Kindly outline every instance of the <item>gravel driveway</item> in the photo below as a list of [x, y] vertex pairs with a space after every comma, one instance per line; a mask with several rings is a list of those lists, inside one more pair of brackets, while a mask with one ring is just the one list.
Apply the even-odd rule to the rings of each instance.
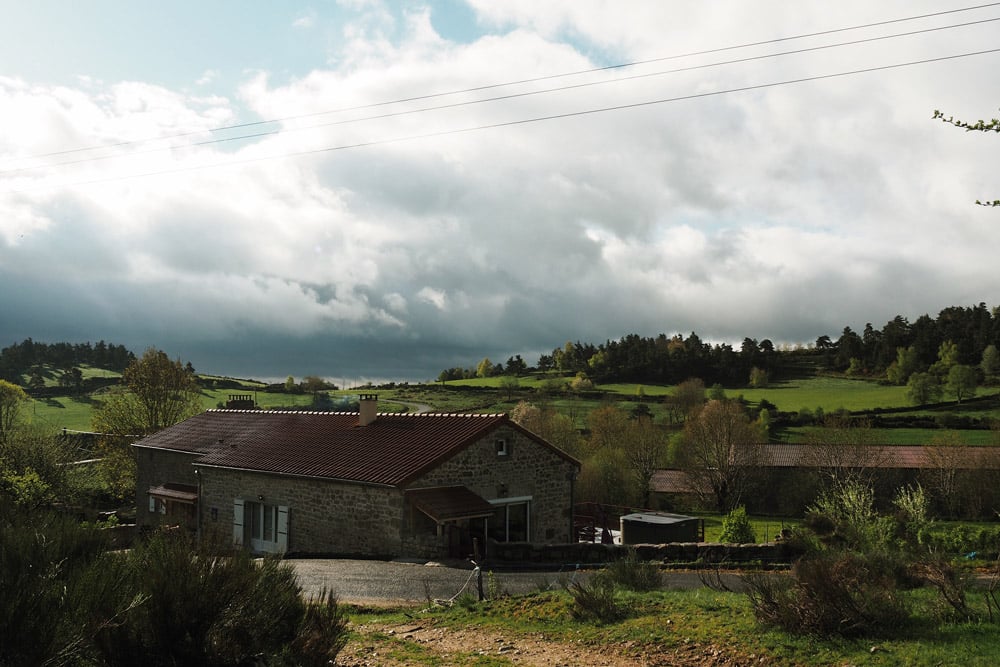
[[[435, 563], [417, 563], [392, 561], [342, 559], [288, 559], [295, 569], [306, 596], [317, 594], [325, 587], [333, 590], [342, 601], [367, 603], [376, 602], [423, 602], [429, 599], [449, 599], [459, 594], [466, 585], [474, 595], [476, 590], [472, 570]], [[498, 590], [514, 594], [533, 592], [546, 587], [558, 587], [561, 580], [584, 579], [590, 575], [588, 571], [568, 569], [562, 572], [545, 571], [531, 572], [494, 572], [493, 577]], [[700, 576], [694, 572], [665, 572], [664, 577], [664, 589], [695, 589], [703, 586]], [[737, 575], [725, 575], [728, 585], [738, 585]], [[488, 575], [484, 572], [484, 589], [488, 583]]]

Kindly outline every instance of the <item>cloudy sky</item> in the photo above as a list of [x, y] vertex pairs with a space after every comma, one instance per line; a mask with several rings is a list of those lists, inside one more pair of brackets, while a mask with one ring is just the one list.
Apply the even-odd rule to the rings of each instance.
[[564, 342], [695, 331], [709, 342], [739, 341], [746, 336], [796, 344], [903, 315], [911, 319], [952, 305], [997, 304], [1000, 213], [973, 202], [1000, 197], [1000, 137], [959, 130], [931, 119], [935, 108], [971, 120], [999, 115], [1000, 6], [937, 0], [806, 2], [431, 1], [199, 2], [0, 2], [0, 347], [22, 340], [120, 342], [137, 351], [154, 345], [206, 372], [259, 377], [316, 374], [352, 382], [362, 378], [431, 379], [443, 368], [522, 354], [529, 363]]

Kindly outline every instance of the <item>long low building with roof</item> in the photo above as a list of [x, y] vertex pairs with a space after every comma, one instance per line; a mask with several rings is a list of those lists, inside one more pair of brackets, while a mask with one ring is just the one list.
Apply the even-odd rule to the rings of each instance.
[[[919, 483], [930, 488], [942, 512], [970, 516], [992, 516], [1000, 498], [995, 482], [996, 475], [1000, 468], [1000, 447], [955, 445], [882, 445], [850, 443], [804, 444], [771, 444], [760, 444], [755, 456], [748, 458], [756, 469], [741, 503], [757, 512], [797, 514], [816, 499], [817, 480], [852, 476], [870, 481], [882, 503], [890, 502], [899, 488]], [[650, 479], [651, 490], [660, 508], [687, 510], [713, 507], [713, 493], [706, 476], [695, 471], [675, 468], [657, 470]]]
[[472, 555], [474, 538], [485, 549], [489, 541], [547, 543], [568, 542], [572, 524], [572, 485], [580, 462], [502, 415], [378, 413], [375, 395], [364, 395], [358, 412], [309, 412], [212, 409], [134, 443], [138, 463], [137, 492], [139, 526], [180, 525], [195, 531], [204, 544], [240, 546], [258, 553], [435, 557]]

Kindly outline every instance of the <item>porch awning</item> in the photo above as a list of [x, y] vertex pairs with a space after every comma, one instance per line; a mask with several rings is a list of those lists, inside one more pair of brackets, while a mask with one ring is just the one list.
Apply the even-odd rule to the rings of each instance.
[[490, 517], [496, 512], [496, 508], [480, 496], [464, 486], [449, 486], [407, 490], [405, 496], [412, 505], [438, 523], [462, 519]]
[[169, 500], [175, 502], [194, 504], [198, 500], [197, 486], [173, 483], [167, 483], [162, 485], [150, 487], [148, 493], [150, 496], [164, 500]]

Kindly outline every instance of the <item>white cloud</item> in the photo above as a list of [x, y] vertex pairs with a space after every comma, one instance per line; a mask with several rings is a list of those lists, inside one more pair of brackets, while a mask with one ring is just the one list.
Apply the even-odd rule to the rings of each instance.
[[447, 294], [442, 290], [429, 287], [423, 287], [416, 293], [416, 297], [421, 300], [431, 304], [440, 311], [445, 311], [448, 307], [448, 303]]
[[[973, 136], [929, 120], [934, 107], [971, 117], [989, 114], [997, 104], [976, 80], [988, 77], [988, 58], [859, 75], [581, 116], [574, 112], [735, 88], [977, 48], [983, 33], [956, 34], [948, 44], [911, 39], [856, 51], [825, 52], [431, 111], [418, 109], [592, 80], [579, 76], [393, 104], [384, 102], [593, 67], [596, 60], [662, 56], [831, 27], [830, 15], [818, 4], [709, 7], [638, 3], [627, 12], [609, 2], [560, 3], [472, 3], [496, 33], [463, 45], [448, 42], [435, 33], [429, 8], [395, 14], [382, 3], [346, 3], [355, 12], [333, 64], [291, 81], [271, 71], [247, 74], [237, 97], [254, 118], [283, 118], [353, 108], [279, 123], [287, 132], [248, 141], [190, 147], [183, 138], [120, 147], [123, 158], [12, 172], [52, 162], [50, 151], [193, 133], [195, 141], [221, 137], [210, 129], [248, 119], [224, 96], [196, 97], [144, 82], [86, 82], [68, 88], [0, 77], [0, 104], [11, 121], [0, 127], [0, 229], [0, 270], [21, 288], [55, 265], [76, 285], [119, 285], [72, 292], [77, 304], [93, 304], [92, 336], [108, 338], [100, 322], [128, 322], [187, 344], [244, 337], [354, 340], [353, 362], [360, 346], [414, 345], [512, 353], [551, 348], [563, 341], [694, 330], [708, 339], [758, 337], [803, 340], [903, 314], [911, 317], [949, 305], [988, 300], [994, 288], [991, 214], [970, 202], [999, 191], [992, 137]], [[838, 26], [925, 11], [928, 6], [845, 4]], [[561, 119], [396, 142], [384, 140], [560, 115]], [[607, 77], [735, 57], [739, 52], [600, 75]], [[376, 145], [286, 158], [290, 154], [370, 142]]]
[[206, 69], [203, 73], [196, 81], [196, 85], [201, 86], [205, 86], [215, 81], [219, 78], [220, 74], [219, 70], [215, 69]]
[[318, 18], [315, 10], [308, 10], [295, 18], [292, 23], [292, 26], [297, 29], [306, 30], [315, 27]]

